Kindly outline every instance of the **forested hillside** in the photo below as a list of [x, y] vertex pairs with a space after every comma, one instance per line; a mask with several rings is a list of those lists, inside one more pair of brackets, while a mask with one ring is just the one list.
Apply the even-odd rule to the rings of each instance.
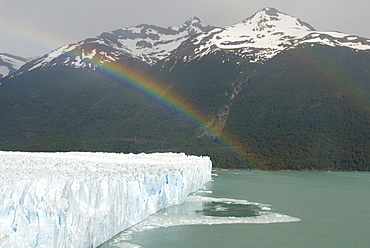
[[355, 53], [346, 48], [338, 49], [322, 46], [304, 46], [297, 49], [283, 52], [260, 67], [258, 72], [238, 96], [231, 110], [225, 130], [235, 137], [239, 142], [252, 150], [253, 154], [252, 160], [259, 168], [268, 169], [351, 170], [369, 170], [370, 158], [370, 84], [369, 80], [370, 62], [369, 52], [361, 52]]

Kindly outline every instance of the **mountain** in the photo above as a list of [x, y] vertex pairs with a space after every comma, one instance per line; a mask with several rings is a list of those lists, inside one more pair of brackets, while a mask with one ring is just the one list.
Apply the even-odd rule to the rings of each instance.
[[370, 39], [359, 37], [355, 35], [350, 35], [339, 32], [331, 31], [327, 32], [321, 31], [316, 31], [313, 27], [299, 19], [289, 15], [280, 12], [273, 8], [266, 8], [261, 10], [252, 16], [236, 24], [223, 28], [215, 28], [210, 31], [201, 33], [188, 40], [174, 52], [171, 55], [168, 59], [175, 58], [180, 58], [189, 61], [193, 59], [198, 59], [205, 55], [221, 50], [226, 51], [239, 58], [239, 60], [247, 60], [252, 63], [261, 63], [270, 59], [282, 51], [294, 48], [302, 44], [321, 44], [334, 47], [347, 47], [358, 50], [370, 50]]
[[19, 74], [39, 68], [45, 69], [45, 68], [56, 65], [65, 65], [77, 68], [85, 68], [93, 70], [98, 66], [105, 66], [112, 62], [148, 64], [153, 65], [158, 61], [166, 57], [184, 41], [195, 34], [213, 29], [213, 27], [202, 25], [199, 18], [193, 17], [180, 26], [165, 28], [153, 25], [143, 24], [128, 28], [103, 33], [95, 38], [89, 38], [76, 43], [65, 45], [33, 61], [17, 72]]
[[264, 8], [252, 16], [236, 24], [223, 28], [204, 26], [198, 17], [193, 17], [180, 26], [164, 28], [153, 25], [143, 24], [128, 28], [103, 33], [95, 38], [89, 38], [76, 43], [65, 45], [33, 61], [17, 72], [19, 74], [39, 68], [43, 69], [56, 65], [64, 65], [93, 70], [100, 66], [106, 66], [113, 62], [147, 64], [151, 66], [164, 59], [175, 61], [180, 59], [188, 61], [199, 58], [210, 53], [221, 50], [227, 51], [240, 61], [247, 60], [252, 63], [262, 63], [273, 57], [282, 51], [293, 48], [301, 44], [320, 44], [337, 47], [347, 47], [358, 50], [370, 50], [370, 39], [363, 38], [355, 35], [351, 35], [333, 31], [317, 31], [310, 25], [295, 17], [283, 13], [273, 8]]
[[30, 61], [28, 59], [17, 56], [5, 53], [0, 53], [0, 78], [7, 76], [12, 73], [19, 69], [21, 66]]
[[[47, 151], [107, 151], [130, 152], [174, 151], [211, 156], [215, 167], [232, 168], [254, 168], [272, 170], [290, 169], [307, 170], [370, 170], [370, 100], [370, 43], [368, 39], [332, 31], [317, 31], [304, 21], [271, 8], [265, 8], [245, 20], [224, 28], [204, 27], [195, 17], [177, 28], [162, 28], [149, 25], [143, 25], [102, 34], [96, 38], [64, 46], [40, 58], [26, 64], [10, 77], [4, 78], [0, 87], [0, 150]], [[118, 77], [108, 71], [121, 72], [122, 68], [129, 76]], [[141, 78], [140, 85], [135, 85], [131, 80]]]

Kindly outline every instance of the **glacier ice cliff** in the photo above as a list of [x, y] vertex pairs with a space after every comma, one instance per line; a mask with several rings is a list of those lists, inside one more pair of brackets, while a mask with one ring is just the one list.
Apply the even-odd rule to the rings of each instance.
[[142, 154], [94, 153], [81, 152], [47, 153], [7, 152], [0, 151], [0, 247], [40, 247], [95, 247], [102, 243], [121, 231], [143, 220], [160, 209], [182, 203], [188, 194], [202, 188], [211, 178], [212, 161], [207, 157], [189, 156], [184, 154], [166, 153]]

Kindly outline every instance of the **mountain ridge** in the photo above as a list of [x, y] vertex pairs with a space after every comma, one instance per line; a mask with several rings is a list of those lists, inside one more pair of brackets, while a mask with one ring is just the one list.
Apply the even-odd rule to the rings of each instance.
[[64, 65], [93, 70], [97, 67], [102, 66], [119, 61], [135, 61], [138, 63], [144, 63], [151, 65], [166, 57], [182, 42], [193, 35], [197, 33], [213, 29], [213, 26], [206, 26], [202, 25], [200, 19], [196, 17], [192, 17], [183, 24], [175, 27], [170, 27], [166, 28], [147, 24], [142, 24], [132, 27], [119, 29], [109, 32], [104, 32], [96, 37], [87, 39], [74, 43], [62, 46], [29, 63], [15, 74], [16, 75], [39, 68], [42, 69], [55, 65]]
[[183, 25], [166, 28], [148, 24], [144, 24], [103, 33], [94, 38], [90, 38], [74, 43], [63, 46], [33, 61], [17, 72], [18, 74], [31, 70], [61, 64], [93, 70], [98, 66], [103, 66], [116, 61], [140, 61], [152, 66], [161, 60], [174, 60], [181, 59], [189, 61], [219, 50], [224, 50], [233, 54], [240, 59], [255, 63], [262, 63], [286, 49], [292, 49], [300, 44], [306, 43], [313, 44], [322, 44], [337, 47], [343, 46], [356, 50], [370, 50], [370, 39], [334, 31], [317, 31], [312, 26], [298, 18], [283, 13], [274, 8], [269, 7], [261, 10], [249, 17], [235, 24], [223, 28], [203, 25], [198, 17], [189, 18]]

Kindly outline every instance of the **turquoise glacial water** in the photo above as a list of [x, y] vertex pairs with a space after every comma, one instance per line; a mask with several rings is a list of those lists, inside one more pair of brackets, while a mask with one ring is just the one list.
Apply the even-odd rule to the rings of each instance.
[[216, 248], [233, 247], [336, 247], [369, 247], [370, 243], [370, 173], [364, 172], [278, 172], [256, 171], [215, 171], [211, 182], [206, 185], [206, 189], [191, 196], [185, 204], [164, 210], [154, 215], [142, 223], [116, 236], [101, 246], [102, 248], [111, 247], [166, 248], [199, 248], [212, 247]]

